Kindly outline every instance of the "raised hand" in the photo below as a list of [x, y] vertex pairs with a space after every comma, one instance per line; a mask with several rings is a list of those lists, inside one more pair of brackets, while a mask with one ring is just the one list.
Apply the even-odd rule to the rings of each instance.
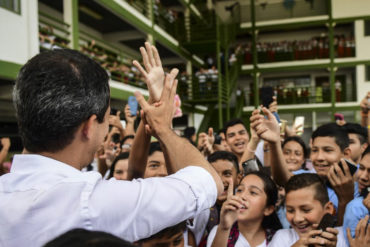
[[124, 129], [123, 128], [123, 127], [120, 120], [120, 116], [121, 112], [119, 111], [117, 111], [116, 115], [110, 115], [109, 118], [109, 125], [111, 125], [119, 129], [120, 130]]
[[132, 116], [131, 114], [130, 107], [127, 103], [124, 110], [126, 122], [128, 123], [132, 123], [136, 120], [137, 116], [138, 115]]
[[150, 101], [157, 102], [160, 100], [164, 85], [164, 81], [165, 75], [162, 65], [160, 57], [157, 49], [148, 42], [145, 42], [145, 48], [140, 46], [140, 52], [141, 52], [145, 69], [143, 68], [137, 60], [134, 60], [133, 63], [138, 69], [142, 74], [144, 78], [148, 88], [150, 97]]
[[319, 230], [312, 230], [305, 236], [300, 238], [292, 247], [303, 247], [316, 246], [320, 246], [335, 247], [337, 243], [337, 237], [338, 231], [337, 229], [328, 227], [325, 231]]
[[143, 111], [142, 115], [145, 119], [146, 122], [145, 127], [146, 131], [152, 134], [157, 137], [159, 132], [166, 129], [171, 129], [172, 122], [174, 109], [174, 104], [173, 104], [177, 86], [177, 80], [174, 79], [177, 75], [178, 71], [177, 69], [173, 69], [170, 74], [166, 74], [165, 86], [161, 95], [159, 102], [153, 105], [150, 105], [141, 94], [140, 92], [135, 92], [135, 96]]
[[342, 170], [338, 164], [336, 163], [329, 169], [328, 176], [329, 181], [336, 193], [340, 202], [348, 202], [352, 200], [353, 199], [354, 187], [354, 181], [352, 176], [347, 165], [343, 159], [339, 162], [341, 162], [344, 172]]
[[9, 149], [9, 148], [11, 145], [10, 138], [6, 137], [2, 138], [1, 137], [0, 141], [3, 147], [3, 148], [8, 149]]
[[[250, 119], [250, 125], [256, 132], [259, 137], [266, 141], [276, 143], [276, 142], [280, 142], [280, 128], [278, 123], [275, 117], [269, 110], [264, 107], [262, 109], [264, 115], [260, 114], [258, 109], [254, 110]], [[263, 116], [267, 116], [267, 119]]]
[[223, 204], [221, 209], [220, 218], [220, 222], [219, 227], [223, 230], [230, 230], [233, 224], [236, 222], [238, 214], [238, 210], [243, 207], [243, 201], [238, 197], [234, 195], [233, 196], [234, 185], [233, 187], [233, 182], [234, 181], [230, 180], [227, 195], [227, 199]]
[[356, 227], [355, 234], [355, 238], [352, 238], [349, 227], [348, 229], [347, 227], [347, 235], [350, 246], [351, 247], [366, 247], [370, 246], [370, 227], [368, 223], [369, 219], [369, 215], [366, 215], [365, 218], [361, 219], [357, 225]]

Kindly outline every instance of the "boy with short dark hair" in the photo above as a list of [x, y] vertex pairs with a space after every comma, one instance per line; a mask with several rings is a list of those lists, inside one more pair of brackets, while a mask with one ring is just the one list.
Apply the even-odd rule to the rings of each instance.
[[249, 140], [249, 135], [245, 126], [242, 120], [240, 119], [233, 119], [226, 123], [224, 128], [225, 130], [225, 139], [231, 150], [231, 152], [237, 156], [239, 162], [241, 162], [241, 158], [245, 150]]
[[168, 246], [169, 247], [187, 247], [187, 239], [184, 238], [184, 233], [186, 230], [186, 222], [184, 221], [178, 224], [164, 229], [148, 238], [137, 241], [137, 244], [142, 247]]
[[349, 147], [351, 150], [351, 155], [349, 158], [356, 164], [360, 163], [362, 153], [363, 153], [368, 146], [367, 139], [368, 141], [368, 136], [367, 129], [359, 124], [355, 123], [346, 123], [343, 127], [347, 132], [348, 133], [349, 141]]
[[204, 215], [208, 218], [203, 217], [202, 219], [198, 218], [196, 220], [200, 221], [206, 220], [206, 224], [205, 229], [202, 230], [202, 236], [204, 232], [203, 240], [199, 246], [205, 246], [206, 238], [214, 226], [219, 224], [219, 220], [220, 212], [223, 202], [227, 200], [227, 193], [230, 182], [232, 182], [235, 187], [239, 182], [241, 175], [239, 168], [237, 157], [233, 153], [226, 151], [216, 151], [208, 157], [208, 161], [213, 167], [219, 175], [222, 181], [224, 186], [224, 190], [222, 194], [218, 196], [215, 206], [211, 207], [208, 215]]
[[286, 207], [286, 213], [287, 219], [292, 227], [292, 229], [283, 229], [278, 231], [273, 238], [269, 246], [272, 247], [288, 246], [297, 247], [314, 245], [335, 246], [339, 247], [343, 246], [347, 246], [344, 237], [341, 227], [337, 228], [328, 227], [323, 230], [318, 230], [316, 229], [321, 220], [326, 213], [333, 214], [334, 210], [333, 204], [329, 200], [326, 187], [322, 180], [317, 174], [306, 173], [291, 177], [286, 185], [286, 199], [285, 203]]

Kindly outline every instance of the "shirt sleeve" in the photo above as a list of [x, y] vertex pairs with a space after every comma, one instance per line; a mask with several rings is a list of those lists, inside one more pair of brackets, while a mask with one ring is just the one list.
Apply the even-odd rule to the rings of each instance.
[[204, 168], [192, 166], [193, 167], [187, 167], [170, 176], [162, 178], [157, 178], [139, 179], [131, 181], [109, 180], [98, 183], [92, 193], [89, 202], [89, 218], [90, 216], [94, 230], [101, 230], [112, 233], [128, 241], [134, 241], [149, 237], [163, 229], [174, 225], [189, 218], [193, 217], [214, 204], [217, 197], [217, 188], [212, 176]]

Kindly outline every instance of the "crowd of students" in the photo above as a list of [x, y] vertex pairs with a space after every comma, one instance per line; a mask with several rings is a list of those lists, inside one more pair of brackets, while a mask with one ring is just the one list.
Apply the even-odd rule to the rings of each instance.
[[[326, 35], [325, 37], [314, 37], [308, 40], [297, 40], [291, 41], [285, 40], [277, 42], [257, 42], [256, 45], [257, 54], [259, 63], [286, 61], [291, 61], [313, 59], [329, 58], [329, 39]], [[355, 56], [355, 39], [351, 36], [339, 35], [335, 35], [334, 40], [334, 47], [335, 57], [341, 58], [346, 57], [351, 57]], [[238, 45], [231, 54], [229, 59], [233, 62], [236, 58], [236, 56], [240, 56], [244, 64], [252, 64], [252, 42], [246, 42], [248, 43]]]
[[[60, 49], [39, 54], [30, 60], [21, 70], [15, 83], [14, 98], [20, 134], [24, 145], [23, 154], [15, 155], [10, 172], [0, 176], [0, 244], [4, 246], [130, 246], [220, 246], [225, 247], [274, 246], [339, 246], [364, 247], [370, 244], [369, 212], [370, 208], [370, 154], [368, 124], [370, 91], [361, 102], [362, 123], [330, 123], [322, 125], [314, 131], [308, 144], [297, 134], [299, 126], [287, 127], [284, 132], [280, 131], [276, 99], [267, 108], [255, 109], [250, 117], [249, 132], [241, 119], [230, 120], [216, 133], [211, 126], [207, 133], [199, 133], [197, 139], [194, 129], [187, 129], [181, 138], [171, 128], [177, 84], [177, 68], [165, 74], [156, 47], [146, 43], [140, 50], [143, 58], [143, 66], [137, 61], [133, 62], [148, 87], [149, 96], [147, 100], [139, 93], [134, 93], [142, 110], [132, 117], [128, 104], [124, 109], [126, 124], [125, 129], [120, 122], [120, 112], [110, 116], [108, 76], [105, 70], [96, 62], [76, 51]], [[3, 145], [0, 155], [2, 163], [10, 145], [8, 139], [1, 139]]]

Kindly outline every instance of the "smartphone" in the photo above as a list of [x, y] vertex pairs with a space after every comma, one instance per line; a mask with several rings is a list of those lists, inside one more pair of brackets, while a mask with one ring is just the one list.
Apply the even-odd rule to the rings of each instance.
[[[357, 170], [357, 166], [355, 165], [351, 162], [346, 159], [344, 159], [347, 165], [352, 176], [354, 175], [354, 174]], [[342, 162], [339, 162], [338, 164], [342, 170], [343, 174], [344, 173], [344, 169], [342, 165]]]
[[136, 116], [137, 114], [138, 107], [138, 103], [135, 96], [129, 96], [128, 101], [128, 102], [130, 109], [131, 116]]
[[246, 174], [253, 171], [259, 171], [259, 168], [257, 163], [255, 159], [250, 159], [242, 163], [243, 171], [244, 169], [244, 174]]
[[295, 127], [296, 126], [301, 126], [297, 129], [297, 133], [296, 134], [300, 136], [303, 134], [304, 124], [304, 118], [305, 120], [304, 116], [297, 116], [295, 119], [293, 126]]
[[[325, 231], [328, 227], [332, 228], [335, 227], [336, 220], [334, 216], [328, 213], [326, 213], [322, 218], [319, 224], [317, 229], [320, 230]], [[314, 247], [314, 245], [310, 244], [309, 243], [308, 247]]]
[[370, 187], [368, 187], [363, 189], [362, 188], [360, 195], [364, 198], [366, 198], [370, 192]]
[[120, 142], [120, 134], [116, 133], [117, 134], [113, 134], [111, 138], [111, 141], [117, 144], [118, 143]]
[[110, 116], [111, 115], [116, 115], [117, 113], [117, 109], [113, 108], [111, 108]]
[[269, 87], [262, 87], [260, 90], [261, 99], [262, 101], [262, 105], [267, 108], [269, 108], [269, 106], [273, 101], [274, 91], [272, 87], [268, 86]]
[[326, 213], [321, 220], [319, 224], [317, 229], [320, 230], [325, 231], [328, 227], [332, 228], [334, 227], [336, 222], [334, 221], [336, 221], [334, 216], [328, 213]]

